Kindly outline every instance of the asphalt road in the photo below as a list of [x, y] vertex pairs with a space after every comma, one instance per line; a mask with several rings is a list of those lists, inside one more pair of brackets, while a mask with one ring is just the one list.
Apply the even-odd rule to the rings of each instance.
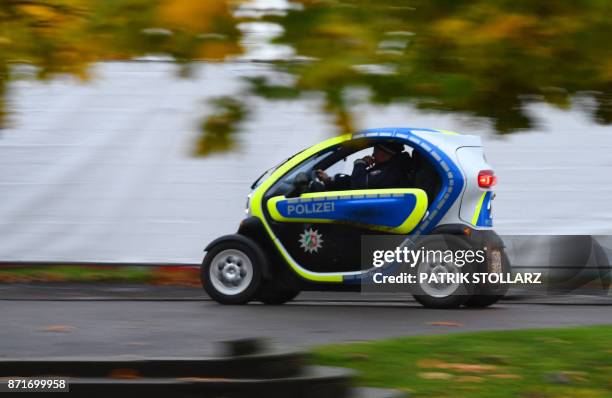
[[393, 301], [345, 301], [332, 297], [319, 301], [316, 295], [306, 296], [296, 302], [282, 306], [267, 306], [255, 304], [246, 306], [222, 306], [207, 300], [141, 301], [105, 300], [44, 301], [40, 300], [1, 300], [0, 357], [10, 358], [106, 355], [173, 356], [215, 355], [219, 341], [250, 337], [267, 337], [278, 343], [299, 347], [337, 342], [365, 340], [407, 335], [434, 334], [484, 330], [555, 327], [612, 323], [612, 305], [565, 305], [522, 302], [507, 302], [485, 310], [426, 310], [413, 302]]

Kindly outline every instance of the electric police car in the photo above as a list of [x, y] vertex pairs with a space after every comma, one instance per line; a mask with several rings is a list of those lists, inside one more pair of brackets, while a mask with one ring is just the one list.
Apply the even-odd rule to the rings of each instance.
[[[496, 177], [485, 159], [480, 137], [458, 134], [450, 131], [418, 128], [380, 128], [334, 137], [304, 150], [265, 172], [252, 186], [247, 203], [247, 217], [242, 221], [236, 234], [221, 237], [208, 244], [201, 270], [202, 287], [217, 302], [225, 304], [244, 304], [254, 300], [269, 304], [281, 304], [292, 299], [302, 290], [361, 290], [372, 281], [372, 269], [363, 268], [360, 248], [363, 237], [380, 235], [404, 239], [410, 247], [437, 248], [442, 240], [446, 248], [459, 249], [486, 248], [486, 260], [475, 268], [463, 267], [462, 272], [499, 273], [508, 272], [510, 267], [500, 239], [492, 230], [491, 203], [494, 197], [493, 187]], [[354, 160], [371, 153], [374, 145], [387, 142], [403, 144], [404, 151], [400, 155], [410, 182], [404, 186], [381, 189], [351, 189], [350, 173]], [[494, 303], [506, 293], [504, 286], [492, 283], [441, 283], [429, 280], [414, 284], [410, 293], [423, 305], [436, 308], [471, 307], [484, 307]], [[413, 269], [434, 274], [459, 272], [457, 265], [446, 261], [419, 264]], [[334, 176], [331, 189], [319, 180], [317, 169]]]

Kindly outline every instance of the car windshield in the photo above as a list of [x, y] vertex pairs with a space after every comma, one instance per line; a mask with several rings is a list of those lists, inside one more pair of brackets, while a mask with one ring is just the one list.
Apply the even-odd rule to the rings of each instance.
[[250, 188], [253, 189], [257, 188], [262, 182], [266, 179], [280, 166], [299, 154], [300, 153], [304, 151], [302, 150], [289, 157], [263, 172], [253, 183]]

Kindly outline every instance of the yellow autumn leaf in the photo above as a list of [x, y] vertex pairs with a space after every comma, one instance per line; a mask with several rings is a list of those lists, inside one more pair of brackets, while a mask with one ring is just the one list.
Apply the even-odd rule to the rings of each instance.
[[33, 4], [25, 3], [18, 6], [18, 9], [29, 16], [41, 20], [50, 20], [56, 18], [58, 15], [57, 10], [53, 8], [42, 4]]
[[220, 61], [231, 55], [236, 55], [241, 53], [241, 48], [236, 43], [227, 41], [221, 42], [210, 41], [202, 45], [197, 54], [197, 58], [201, 59], [210, 60], [218, 60]]
[[223, 0], [206, 1], [198, 0], [166, 0], [161, 3], [158, 10], [159, 17], [163, 25], [195, 33], [200, 32], [211, 32], [214, 25], [215, 19], [232, 18], [229, 10], [227, 1]]
[[471, 29], [471, 23], [465, 19], [459, 18], [447, 18], [441, 20], [434, 24], [432, 28], [433, 31], [444, 37], [451, 38], [455, 38], [466, 34], [467, 31]]
[[492, 21], [484, 25], [476, 32], [480, 37], [487, 38], [491, 41], [506, 39], [519, 39], [530, 35], [532, 28], [538, 27], [538, 21], [534, 16], [517, 14], [507, 14], [499, 17]]

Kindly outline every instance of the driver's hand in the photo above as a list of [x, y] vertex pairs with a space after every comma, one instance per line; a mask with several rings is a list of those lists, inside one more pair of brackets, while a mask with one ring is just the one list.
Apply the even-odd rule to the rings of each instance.
[[326, 184], [330, 182], [331, 180], [331, 178], [323, 170], [319, 169], [317, 171], [316, 169], [316, 174], [319, 179]]
[[369, 156], [365, 156], [363, 159], [369, 167], [374, 165], [375, 161], [373, 157], [368, 155]]

